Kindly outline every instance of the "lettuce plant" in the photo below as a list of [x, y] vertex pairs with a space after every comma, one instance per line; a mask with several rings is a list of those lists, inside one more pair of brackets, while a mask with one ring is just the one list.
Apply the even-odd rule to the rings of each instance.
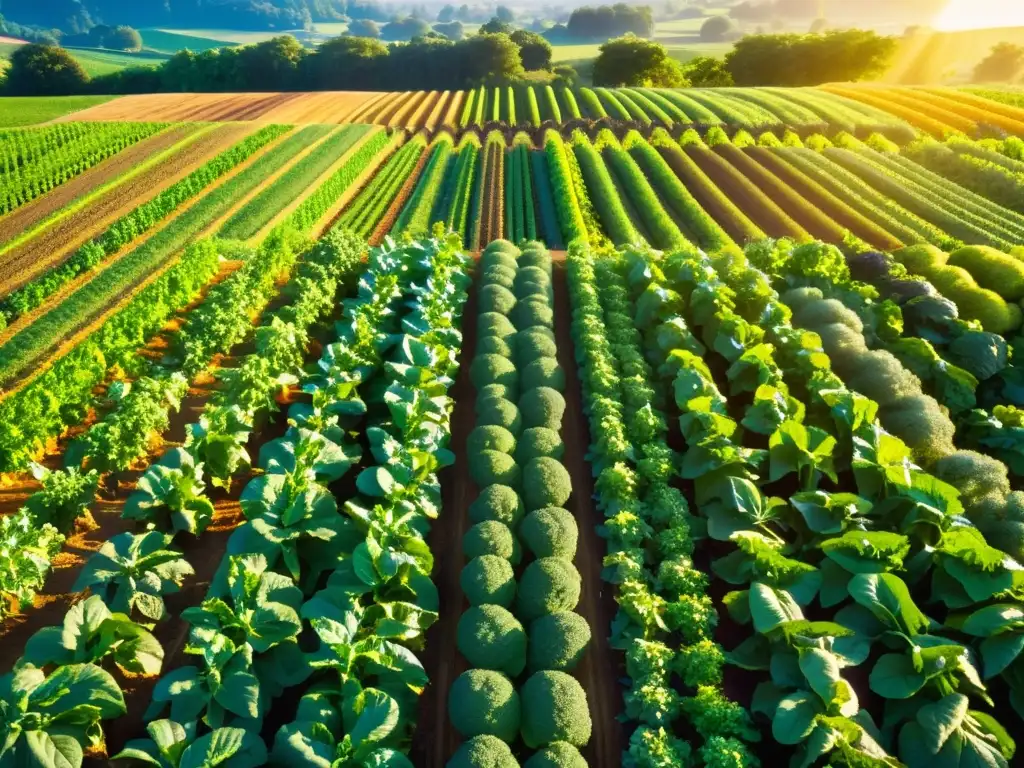
[[168, 515], [173, 531], [186, 531], [193, 534], [200, 534], [211, 523], [214, 513], [213, 503], [204, 495], [203, 465], [196, 462], [192, 455], [182, 448], [176, 448], [167, 452], [158, 463], [151, 466], [139, 480], [135, 490], [126, 501], [122, 515], [125, 519], [139, 519], [151, 521], [161, 515]]
[[265, 764], [267, 759], [267, 748], [259, 735], [237, 728], [225, 727], [216, 729], [197, 738], [195, 721], [182, 725], [170, 719], [152, 721], [146, 726], [149, 738], [133, 740], [127, 743], [122, 751], [110, 759], [115, 760], [127, 759], [162, 768], [210, 768], [221, 765], [231, 768], [254, 768]]

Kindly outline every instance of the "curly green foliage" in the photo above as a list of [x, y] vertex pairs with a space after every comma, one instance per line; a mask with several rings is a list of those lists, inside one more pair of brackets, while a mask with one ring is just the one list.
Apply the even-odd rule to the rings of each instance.
[[480, 276], [480, 283], [483, 285], [497, 285], [510, 291], [514, 288], [516, 271], [498, 264], [495, 264], [481, 271]]
[[478, 389], [488, 384], [497, 383], [513, 388], [518, 387], [518, 373], [514, 364], [506, 358], [498, 355], [484, 354], [478, 354], [474, 359], [470, 368], [470, 377], [474, 387]]
[[673, 667], [688, 688], [695, 688], [705, 685], [719, 685], [722, 680], [722, 669], [725, 662], [724, 654], [721, 647], [710, 639], [706, 639], [694, 644], [680, 647], [675, 657]]
[[661, 587], [660, 591], [697, 597], [705, 594], [710, 583], [707, 574], [695, 568], [690, 558], [684, 555], [678, 555], [663, 560], [659, 566], [658, 573], [658, 581]]
[[519, 768], [520, 764], [513, 755], [508, 744], [495, 736], [487, 735], [481, 735], [463, 742], [447, 764], [445, 768]]
[[663, 728], [652, 728], [642, 724], [634, 732], [631, 737], [628, 751], [625, 757], [625, 768], [677, 768], [690, 765], [691, 749], [688, 743], [672, 735]]
[[492, 450], [510, 454], [516, 450], [516, 438], [510, 431], [503, 427], [492, 425], [475, 427], [467, 438], [467, 450], [470, 455], [486, 450]]
[[[490, 399], [495, 398], [506, 400], [510, 402], [516, 398], [518, 390], [504, 385], [495, 383], [486, 385], [478, 390], [475, 407], [478, 417], [482, 410], [487, 404]], [[495, 339], [498, 337], [490, 337]]]
[[500, 397], [490, 396], [485, 398], [478, 398], [476, 405], [478, 426], [501, 426], [516, 436], [521, 431], [523, 424], [520, 408], [510, 400]]
[[937, 461], [955, 452], [954, 442], [955, 426], [946, 413], [934, 398], [921, 394], [896, 399], [884, 405], [879, 412], [880, 419], [887, 430], [903, 440], [911, 450], [917, 462], [926, 467], [930, 467]]
[[948, 256], [947, 264], [964, 268], [981, 287], [993, 291], [1008, 301], [1018, 301], [1024, 297], [1024, 264], [1016, 259], [993, 248], [985, 246], [968, 246], [955, 251]]
[[537, 752], [524, 764], [524, 768], [587, 768], [588, 764], [576, 747], [565, 742], [556, 742]]
[[688, 643], [695, 643], [713, 635], [719, 617], [709, 596], [701, 596], [681, 595], [678, 599], [665, 602], [663, 618], [666, 625], [672, 630], [680, 633], [684, 641]]
[[572, 494], [571, 480], [568, 472], [559, 460], [549, 457], [540, 457], [532, 460], [523, 468], [522, 477], [524, 501], [527, 509], [531, 511], [545, 507], [563, 507]]
[[[509, 343], [513, 337], [504, 338], [491, 335], [493, 336], [485, 336], [477, 340], [476, 355], [497, 355], [511, 360], [514, 355], [513, 345]], [[503, 387], [503, 393], [509, 390]]]
[[590, 739], [592, 728], [585, 692], [578, 682], [567, 673], [556, 671], [538, 671], [522, 685], [521, 694], [523, 705], [521, 733], [523, 741], [529, 748], [539, 748], [557, 742], [566, 742], [578, 747], [586, 744]]
[[841, 359], [833, 358], [833, 367], [843, 378], [849, 388], [875, 401], [881, 406], [896, 402], [904, 398], [921, 395], [921, 381], [915, 376], [892, 354], [883, 350], [871, 350], [857, 354], [853, 354]]
[[987, 497], [986, 502], [978, 507], [980, 511], [973, 520], [984, 535], [989, 544], [1010, 555], [1024, 565], [1024, 492], [1014, 491], [1001, 504], [996, 496]]
[[895, 250], [892, 255], [898, 262], [906, 266], [908, 271], [912, 274], [918, 274], [927, 277], [936, 269], [946, 264], [947, 254], [936, 246], [922, 243]]
[[540, 457], [550, 457], [556, 459], [561, 459], [564, 453], [564, 443], [558, 433], [546, 427], [533, 427], [523, 431], [515, 448], [515, 458], [522, 465], [528, 464], [532, 459]]
[[492, 735], [506, 742], [513, 741], [520, 728], [520, 698], [510, 680], [504, 675], [493, 670], [473, 669], [463, 673], [451, 685], [448, 702], [450, 719], [453, 726], [463, 737], [469, 738], [481, 735]]
[[557, 347], [552, 329], [536, 326], [518, 333], [515, 339], [515, 358], [518, 365], [524, 367], [533, 361], [543, 357], [555, 358], [557, 354]]
[[549, 557], [538, 559], [528, 565], [521, 575], [516, 614], [526, 623], [550, 613], [573, 610], [578, 603], [581, 589], [581, 576], [572, 563], [561, 558]]
[[960, 499], [968, 516], [972, 518], [978, 515], [986, 507], [991, 507], [993, 499], [1000, 503], [1006, 499], [1011, 489], [1006, 465], [988, 456], [972, 451], [961, 450], [943, 458], [935, 463], [932, 471], [934, 476], [960, 490]]
[[756, 757], [744, 743], [738, 739], [718, 736], [711, 736], [699, 750], [700, 756], [704, 763], [705, 768], [759, 768], [761, 764], [760, 760]]
[[555, 431], [560, 431], [562, 420], [566, 406], [564, 397], [556, 390], [549, 387], [537, 387], [523, 393], [519, 400], [519, 408], [522, 414], [524, 428], [539, 427], [546, 427]]
[[516, 595], [516, 584], [512, 566], [506, 559], [492, 555], [483, 555], [467, 562], [460, 575], [460, 586], [469, 603], [473, 606], [491, 604], [507, 607], [511, 605]]
[[514, 677], [520, 674], [526, 666], [527, 638], [523, 626], [508, 610], [500, 606], [488, 604], [469, 608], [460, 618], [457, 633], [457, 643], [460, 652], [473, 667], [498, 671]]
[[468, 511], [471, 522], [476, 523], [493, 520], [503, 523], [513, 529], [517, 526], [525, 514], [525, 510], [521, 499], [517, 492], [512, 487], [501, 485], [492, 485], [482, 489], [477, 498], [470, 506]]
[[543, 507], [529, 513], [524, 519], [519, 528], [519, 535], [524, 546], [538, 558], [551, 557], [560, 557], [570, 561], [575, 557], [578, 539], [578, 526], [572, 514], [563, 508], [555, 507]]
[[491, 242], [486, 246], [481, 255], [481, 261], [499, 256], [511, 258], [513, 265], [515, 265], [520, 253], [516, 245], [505, 239], [498, 239]]
[[510, 319], [504, 315], [494, 312], [485, 312], [478, 315], [478, 335], [481, 337], [491, 335], [496, 335], [502, 338], [507, 338], [515, 335], [517, 330]]
[[513, 292], [504, 287], [494, 284], [489, 284], [480, 288], [479, 292], [480, 312], [496, 312], [507, 316], [516, 305], [517, 301]]
[[553, 310], [546, 298], [530, 298], [518, 302], [513, 313], [516, 326], [521, 330], [537, 327], [553, 328], [554, 322]]
[[535, 267], [541, 269], [545, 274], [550, 275], [552, 270], [552, 258], [550, 252], [545, 249], [541, 243], [529, 243], [524, 246], [521, 255], [518, 260], [519, 267], [523, 269], [531, 267]]
[[542, 280], [517, 278], [514, 288], [514, 293], [518, 301], [537, 301], [550, 304], [553, 298], [553, 290], [549, 279], [545, 278]]
[[507, 525], [495, 520], [488, 520], [476, 524], [467, 530], [463, 538], [463, 554], [468, 560], [485, 555], [493, 555], [507, 560], [514, 566], [518, 564], [521, 558], [522, 550], [518, 539]]
[[946, 266], [936, 269], [928, 278], [942, 295], [955, 303], [961, 316], [966, 319], [978, 320], [981, 324], [984, 330], [1003, 335], [1021, 326], [1021, 311], [1017, 305], [1008, 303], [996, 293], [979, 286], [969, 272], [960, 267]]
[[757, 728], [752, 724], [749, 712], [737, 703], [727, 699], [717, 687], [709, 686], [700, 686], [695, 696], [684, 699], [682, 706], [694, 727], [706, 740], [716, 736], [736, 738], [752, 742], [760, 741], [761, 735]]
[[507, 485], [514, 488], [519, 487], [522, 474], [519, 466], [513, 457], [505, 453], [493, 450], [484, 450], [469, 456], [469, 472], [472, 479], [478, 486], [483, 487], [494, 484]]
[[823, 326], [835, 323], [844, 325], [857, 334], [863, 334], [863, 326], [859, 317], [839, 301], [835, 299], [827, 299], [820, 301], [808, 303], [794, 312], [793, 320], [800, 326], [814, 329]]
[[531, 672], [541, 670], [558, 670], [567, 672], [573, 670], [581, 659], [591, 640], [591, 632], [588, 624], [584, 618], [572, 611], [559, 611], [539, 618], [532, 622], [529, 629], [528, 666]]
[[539, 387], [548, 387], [563, 393], [565, 387], [565, 372], [554, 357], [540, 357], [524, 366], [520, 378], [521, 387], [523, 391]]

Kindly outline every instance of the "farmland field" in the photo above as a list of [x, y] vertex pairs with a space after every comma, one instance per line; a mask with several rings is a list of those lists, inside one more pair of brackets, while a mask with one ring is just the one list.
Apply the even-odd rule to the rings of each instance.
[[1024, 113], [1013, 91], [832, 85], [798, 90], [492, 87], [447, 92], [146, 95], [38, 111], [40, 124], [0, 130], [0, 767], [184, 766], [753, 768], [785, 765], [930, 768], [1019, 765], [1024, 699], [1024, 223]]

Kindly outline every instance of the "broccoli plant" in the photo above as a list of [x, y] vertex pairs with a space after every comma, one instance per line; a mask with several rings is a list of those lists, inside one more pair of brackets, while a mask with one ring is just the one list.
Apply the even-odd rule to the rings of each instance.
[[130, 615], [136, 610], [144, 617], [152, 621], [160, 621], [167, 615], [163, 597], [178, 591], [185, 578], [194, 574], [193, 568], [178, 551], [168, 548], [172, 537], [155, 530], [144, 534], [135, 535], [127, 532], [119, 534], [109, 540], [87, 561], [74, 586], [74, 591], [90, 590], [101, 598], [112, 611]]
[[41, 670], [30, 665], [20, 667], [0, 678], [0, 731], [6, 735], [0, 746], [0, 764], [34, 766], [41, 768], [81, 768], [84, 750], [102, 744], [101, 720], [114, 718], [126, 714], [126, 708], [122, 692], [109, 673], [94, 664], [69, 664], [56, 669], [48, 676]]
[[200, 737], [196, 738], [196, 722], [190, 722], [183, 725], [171, 720], [164, 719], [151, 722], [146, 727], [150, 738], [132, 740], [111, 760], [133, 760], [162, 768], [212, 768], [219, 765], [224, 765], [230, 768], [253, 768], [264, 765], [267, 760], [266, 746], [258, 734], [251, 733], [239, 728], [224, 727], [215, 729]]
[[214, 510], [212, 502], [204, 496], [203, 465], [199, 463], [184, 448], [176, 448], [167, 452], [157, 464], [152, 465], [137, 483], [137, 490], [127, 498], [122, 515], [123, 518], [153, 521], [157, 515], [165, 514], [169, 516], [173, 531], [186, 531], [193, 534], [200, 534], [212, 521]]
[[133, 622], [124, 614], [112, 613], [99, 596], [95, 595], [72, 606], [65, 616], [62, 626], [41, 628], [26, 643], [23, 661], [41, 667], [52, 665], [60, 666], [77, 663], [98, 663], [109, 656], [118, 667], [125, 671], [149, 676], [159, 674], [164, 658], [163, 648], [153, 635], [143, 627]]

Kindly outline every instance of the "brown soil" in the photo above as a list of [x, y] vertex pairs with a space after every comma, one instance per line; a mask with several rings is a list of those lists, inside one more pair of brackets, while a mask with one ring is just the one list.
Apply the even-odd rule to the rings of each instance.
[[227, 125], [216, 129], [127, 183], [111, 190], [80, 210], [68, 216], [3, 256], [0, 266], [0, 293], [7, 293], [25, 284], [38, 275], [69, 258], [83, 244], [105, 231], [110, 225], [185, 177], [208, 160], [231, 146], [253, 131], [253, 125]]
[[91, 193], [96, 189], [114, 180], [152, 156], [159, 154], [198, 130], [199, 125], [178, 125], [129, 146], [90, 169], [60, 185], [44, 195], [16, 209], [0, 219], [0, 244], [16, 237], [74, 201]]
[[455, 463], [440, 473], [443, 516], [432, 527], [427, 543], [435, 554], [433, 578], [440, 597], [440, 620], [426, 632], [426, 649], [421, 658], [431, 680], [420, 698], [419, 712], [410, 757], [414, 765], [424, 768], [442, 768], [461, 742], [461, 738], [448, 721], [448, 692], [452, 683], [467, 667], [466, 661], [458, 652], [456, 644], [458, 622], [466, 606], [460, 582], [460, 574], [465, 562], [462, 552], [462, 538], [469, 527], [468, 508], [479, 492], [469, 475], [466, 441], [475, 424], [474, 391], [469, 375], [470, 364], [476, 347], [477, 286], [475, 282], [463, 312], [463, 338], [459, 372], [451, 392], [455, 404], [451, 419], [451, 449], [455, 454]]
[[741, 174], [709, 148], [689, 146], [684, 150], [708, 177], [725, 195], [739, 209], [770, 237], [777, 238], [786, 237], [799, 238], [802, 233], [792, 220], [771, 200]]
[[763, 147], [751, 147], [744, 150], [747, 154], [807, 201], [812, 201], [815, 207], [838, 224], [875, 247], [888, 252], [902, 247], [903, 243], [885, 229], [851, 207], [795, 167], [788, 163], [774, 150]]
[[355, 122], [352, 118], [361, 106], [380, 95], [376, 92], [342, 92], [286, 93], [187, 94], [159, 94], [126, 96], [74, 114], [75, 121], [106, 121], [151, 120], [171, 122], [186, 121], [257, 121], [263, 123], [302, 124]]

